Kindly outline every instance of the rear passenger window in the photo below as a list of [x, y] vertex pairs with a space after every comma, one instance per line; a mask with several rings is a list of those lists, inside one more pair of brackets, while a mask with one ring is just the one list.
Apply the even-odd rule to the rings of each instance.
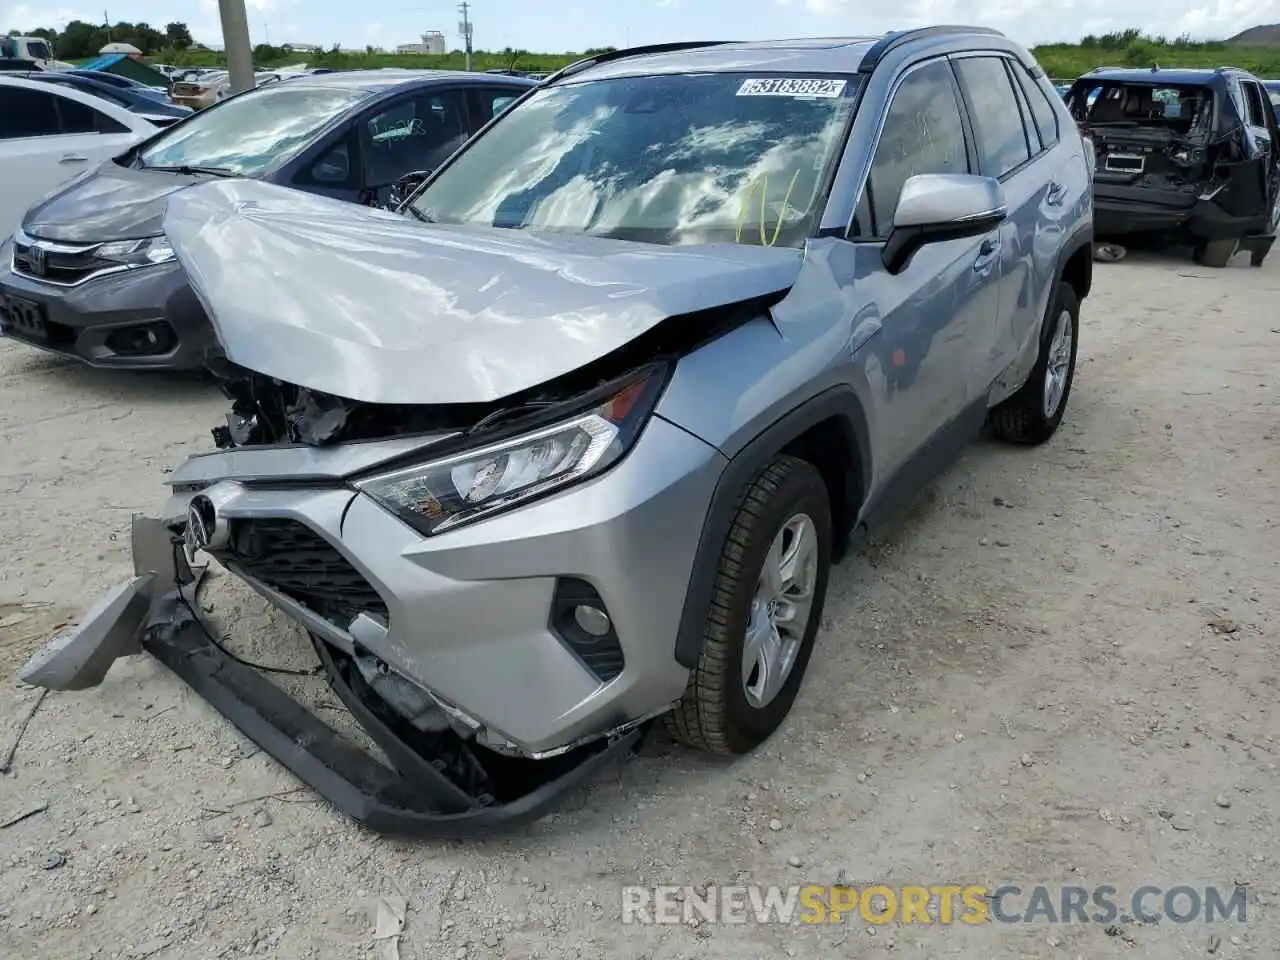
[[0, 140], [56, 135], [60, 132], [53, 94], [42, 91], [37, 91], [15, 87], [0, 88]]
[[958, 93], [950, 66], [944, 59], [922, 65], [906, 76], [889, 105], [868, 178], [859, 201], [850, 235], [856, 239], [884, 239], [889, 235], [902, 186], [910, 177], [921, 174], [970, 172]]
[[61, 131], [66, 134], [80, 134], [97, 133], [102, 134], [128, 132], [126, 127], [100, 111], [68, 97], [57, 97], [58, 111], [61, 121]]
[[1031, 154], [1017, 99], [1001, 57], [974, 57], [956, 60], [956, 67], [970, 104], [984, 174], [995, 177], [1002, 177], [1030, 158]]
[[1036, 129], [1045, 148], [1055, 145], [1059, 139], [1057, 113], [1042, 85], [1019, 66], [1011, 64], [1012, 72], [1020, 83], [1025, 97], [1030, 106]]
[[1248, 113], [1247, 121], [1250, 125], [1259, 127], [1266, 126], [1265, 103], [1257, 84], [1247, 81], [1241, 83]]

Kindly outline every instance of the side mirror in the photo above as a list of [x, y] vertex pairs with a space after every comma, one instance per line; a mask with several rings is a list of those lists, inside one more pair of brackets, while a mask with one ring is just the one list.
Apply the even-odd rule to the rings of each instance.
[[420, 170], [404, 174], [391, 185], [387, 205], [389, 209], [396, 210], [426, 181], [432, 171], [428, 170]]
[[1000, 183], [993, 178], [967, 174], [923, 174], [909, 177], [902, 188], [894, 215], [893, 226], [881, 254], [886, 270], [895, 275], [904, 271], [917, 251], [928, 244], [982, 236], [1006, 220], [1007, 212]]

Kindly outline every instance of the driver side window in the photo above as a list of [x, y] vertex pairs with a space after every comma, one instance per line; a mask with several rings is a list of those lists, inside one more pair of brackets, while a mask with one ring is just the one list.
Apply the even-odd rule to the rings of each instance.
[[896, 91], [886, 113], [884, 124], [867, 180], [859, 199], [849, 237], [855, 240], [882, 240], [888, 237], [902, 187], [911, 176], [935, 173], [970, 173], [958, 90], [950, 64], [944, 59], [924, 63], [908, 74]]
[[358, 124], [366, 185], [377, 188], [388, 186], [407, 173], [435, 169], [466, 140], [467, 129], [464, 94], [460, 91], [444, 91], [439, 93], [424, 93], [393, 104]]

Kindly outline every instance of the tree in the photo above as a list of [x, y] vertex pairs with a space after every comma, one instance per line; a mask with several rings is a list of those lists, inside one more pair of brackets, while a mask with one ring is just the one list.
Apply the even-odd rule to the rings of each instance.
[[186, 50], [190, 48], [194, 41], [187, 25], [182, 22], [171, 22], [165, 26], [165, 37], [167, 46], [177, 50]]

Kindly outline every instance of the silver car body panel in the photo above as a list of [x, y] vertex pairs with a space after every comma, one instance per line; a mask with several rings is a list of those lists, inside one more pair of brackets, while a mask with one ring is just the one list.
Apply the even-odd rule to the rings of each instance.
[[443, 404], [488, 402], [543, 384], [620, 348], [665, 319], [785, 290], [795, 278], [803, 255], [800, 250], [731, 244], [691, 247], [668, 247], [583, 236], [429, 226], [401, 216], [249, 180], [220, 180], [186, 190], [169, 199], [163, 227], [231, 362], [284, 380], [347, 399], [376, 403]]
[[[254, 486], [227, 479], [204, 489], [225, 519], [294, 519], [330, 542], [367, 580], [387, 602], [390, 625], [371, 653], [448, 703], [456, 704], [490, 731], [530, 754], [554, 749], [602, 730], [641, 717], [681, 697], [688, 674], [670, 655], [702, 523], [724, 460], [713, 447], [655, 416], [629, 455], [606, 475], [517, 510], [426, 539], [367, 496], [342, 485]], [[547, 616], [556, 577], [577, 576], [597, 588], [615, 625], [627, 661], [624, 671], [603, 685], [549, 629]], [[353, 647], [349, 624], [332, 624], [239, 570], [234, 571], [290, 617], [346, 651]], [[243, 451], [243, 462], [274, 451]], [[176, 495], [172, 515], [188, 495]]]

